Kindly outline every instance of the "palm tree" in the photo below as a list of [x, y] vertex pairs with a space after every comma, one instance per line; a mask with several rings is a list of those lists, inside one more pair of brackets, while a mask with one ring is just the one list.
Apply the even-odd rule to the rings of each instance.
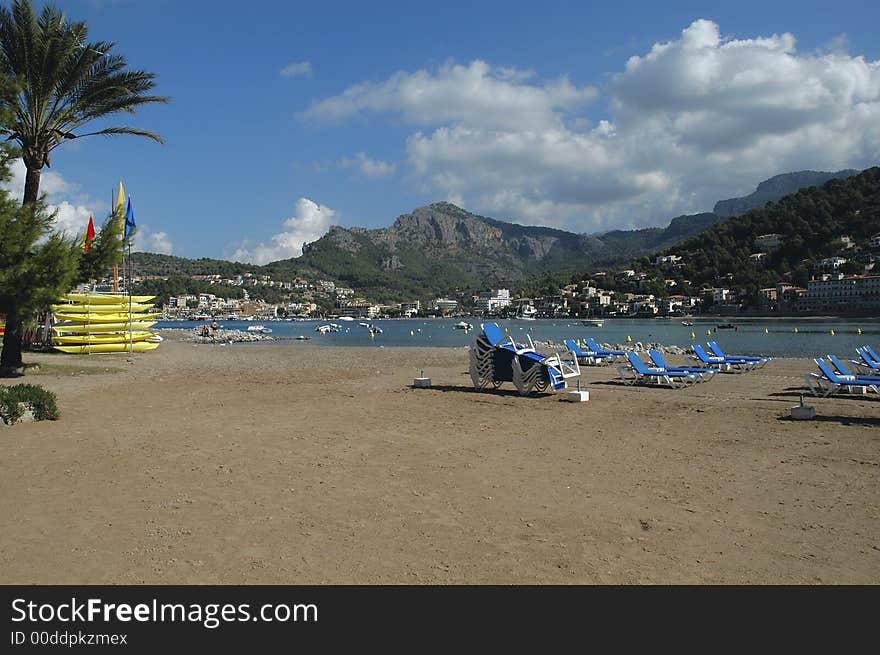
[[110, 53], [116, 42], [87, 42], [88, 26], [83, 22], [68, 22], [64, 13], [52, 6], [46, 6], [38, 17], [29, 0], [13, 0], [11, 8], [0, 7], [0, 71], [19, 83], [21, 90], [12, 106], [15, 116], [13, 123], [0, 131], [19, 144], [27, 172], [22, 204], [35, 203], [38, 199], [41, 172], [44, 166], [51, 166], [50, 153], [66, 140], [94, 135], [132, 134], [146, 137], [162, 143], [164, 139], [156, 133], [128, 126], [106, 127], [93, 132], [77, 133], [78, 129], [91, 122], [120, 112], [133, 113], [143, 104], [168, 101], [166, 97], [148, 94], [156, 86], [155, 75], [141, 70], [128, 70], [125, 57]]
[[[22, 206], [23, 215], [31, 218], [21, 224], [39, 226], [42, 204], [39, 200], [40, 177], [43, 166], [50, 166], [50, 153], [66, 140], [93, 135], [133, 134], [147, 137], [160, 143], [164, 140], [156, 133], [128, 126], [105, 127], [92, 132], [80, 132], [80, 127], [120, 112], [134, 113], [137, 108], [148, 103], [166, 102], [168, 98], [148, 94], [156, 86], [155, 75], [139, 70], [128, 70], [125, 57], [111, 53], [115, 42], [87, 42], [88, 28], [84, 22], [68, 22], [64, 13], [51, 6], [45, 7], [38, 17], [29, 0], [13, 0], [11, 7], [0, 6], [0, 77], [11, 79], [19, 91], [0, 97], [0, 112], [4, 119], [0, 125], [0, 133], [18, 145], [27, 171]], [[0, 358], [0, 376], [7, 370], [14, 373], [21, 369], [21, 341], [23, 313], [34, 298], [0, 298], [0, 303], [8, 316]], [[37, 268], [42, 260], [35, 252], [20, 253], [27, 261], [18, 263]], [[0, 234], [0, 247], [8, 248], [11, 234]]]

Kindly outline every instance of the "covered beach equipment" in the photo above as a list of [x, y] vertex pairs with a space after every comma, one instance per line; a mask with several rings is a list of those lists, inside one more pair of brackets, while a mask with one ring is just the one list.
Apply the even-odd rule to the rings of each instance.
[[638, 354], [633, 351], [627, 351], [626, 355], [629, 361], [629, 365], [622, 365], [617, 368], [621, 379], [626, 385], [643, 384], [649, 384], [666, 385], [676, 390], [696, 383], [702, 380], [702, 376], [698, 373], [670, 370], [659, 367], [652, 367], [645, 363]]
[[804, 375], [807, 385], [812, 393], [817, 396], [829, 396], [844, 388], [849, 393], [871, 391], [880, 394], [880, 377], [868, 376], [842, 375], [833, 370], [832, 366], [821, 357], [814, 360], [822, 374], [808, 373]]
[[700, 381], [707, 381], [713, 378], [718, 371], [714, 368], [691, 366], [669, 366], [665, 360], [661, 352], [652, 347], [649, 351], [649, 356], [653, 363], [657, 368], [664, 369], [668, 371], [694, 373], [700, 375]]
[[716, 341], [709, 341], [707, 345], [714, 355], [725, 358], [737, 359], [755, 363], [755, 368], [761, 368], [773, 358], [767, 356], [756, 356], [734, 355], [729, 356], [724, 353]]
[[512, 382], [521, 395], [528, 395], [535, 391], [541, 392], [549, 389], [560, 391], [567, 389], [567, 381], [581, 375], [576, 356], [570, 352], [563, 356], [557, 353], [550, 355], [537, 351], [529, 338], [529, 345], [517, 344], [512, 337], [505, 335], [496, 322], [482, 323], [480, 331], [475, 333], [470, 350], [470, 376], [476, 389], [497, 388], [504, 382]]

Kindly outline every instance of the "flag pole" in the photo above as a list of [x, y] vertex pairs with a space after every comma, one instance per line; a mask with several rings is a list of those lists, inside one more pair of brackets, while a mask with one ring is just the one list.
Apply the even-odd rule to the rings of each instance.
[[133, 339], [132, 316], [132, 298], [131, 283], [132, 275], [130, 262], [131, 252], [131, 240], [127, 239], [128, 251], [128, 257], [129, 261], [128, 272], [128, 279], [127, 286], [129, 298], [129, 312], [128, 316], [129, 324], [129, 346], [130, 356], [133, 354]]
[[[118, 285], [118, 265], [114, 263], [113, 268], [113, 291], [115, 295], [119, 292]], [[111, 210], [113, 213], [113, 220], [116, 220], [116, 214], [114, 198], [114, 192], [111, 188]]]

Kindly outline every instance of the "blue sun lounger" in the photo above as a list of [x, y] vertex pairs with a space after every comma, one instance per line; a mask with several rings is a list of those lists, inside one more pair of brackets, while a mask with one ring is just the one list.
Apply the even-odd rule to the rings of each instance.
[[862, 359], [862, 363], [854, 360], [851, 362], [862, 372], [866, 374], [872, 374], [876, 373], [880, 374], [880, 360], [871, 354], [875, 351], [869, 346], [866, 345], [856, 349], [856, 351]]
[[470, 351], [470, 373], [475, 389], [485, 389], [491, 386], [497, 389], [503, 382], [512, 382], [521, 395], [528, 395], [535, 391], [543, 391], [549, 388], [558, 391], [566, 389], [568, 380], [579, 376], [580, 372], [576, 356], [569, 351], [565, 356], [558, 354], [550, 355], [537, 351], [531, 341], [529, 345], [518, 344], [495, 323], [486, 323], [481, 325], [481, 330], [475, 334]]
[[698, 359], [709, 367], [715, 368], [720, 371], [740, 373], [751, 370], [756, 367], [756, 362], [746, 360], [738, 358], [710, 356], [700, 344], [692, 344], [692, 348]]
[[[757, 368], [763, 367], [767, 362], [771, 361], [771, 358], [766, 356], [755, 356], [735, 355], [731, 355], [730, 358], [742, 360], [744, 361], [755, 362]], [[729, 358], [721, 349], [715, 341], [710, 341], [707, 345], [714, 355], [724, 358]]]
[[573, 339], [568, 338], [563, 341], [564, 345], [577, 357], [579, 364], [596, 365], [602, 363], [602, 357], [594, 351], [589, 350], [585, 350]]
[[656, 367], [671, 371], [679, 372], [694, 373], [700, 376], [699, 381], [707, 381], [713, 378], [717, 371], [715, 368], [688, 366], [669, 366], [666, 362], [662, 354], [657, 349], [651, 348], [649, 351], [649, 355], [653, 363]]
[[585, 341], [586, 345], [595, 352], [597, 357], [604, 358], [614, 358], [627, 356], [628, 351], [622, 350], [606, 350], [601, 347], [593, 337], [588, 337]]
[[854, 376], [841, 376], [832, 369], [831, 365], [821, 358], [814, 360], [822, 374], [808, 373], [804, 376], [808, 386], [813, 394], [819, 396], [829, 396], [841, 389], [846, 389], [848, 393], [853, 393], [855, 388], [862, 392], [871, 391], [880, 394], [880, 381], [874, 382], [858, 379]]
[[833, 354], [829, 354], [828, 357], [829, 362], [833, 365], [839, 377], [850, 379], [850, 378], [863, 381], [880, 384], [880, 375], [874, 375], [868, 374], [866, 375], [853, 373], [842, 361]]
[[694, 384], [700, 380], [700, 374], [681, 371], [671, 371], [664, 368], [650, 367], [633, 351], [626, 351], [626, 355], [629, 361], [629, 366], [623, 365], [618, 367], [619, 375], [624, 384], [633, 385], [638, 383], [649, 384], [653, 381], [658, 385], [666, 385], [672, 388], [677, 389]]

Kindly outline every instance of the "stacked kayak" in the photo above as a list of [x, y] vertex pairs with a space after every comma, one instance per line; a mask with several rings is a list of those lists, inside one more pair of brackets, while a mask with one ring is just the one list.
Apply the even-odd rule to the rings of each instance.
[[144, 352], [157, 348], [161, 339], [150, 329], [162, 313], [155, 311], [155, 306], [148, 302], [156, 296], [131, 296], [116, 294], [84, 294], [72, 293], [63, 297], [60, 302], [51, 306], [56, 323], [53, 327], [53, 347], [59, 351], [74, 354]]

